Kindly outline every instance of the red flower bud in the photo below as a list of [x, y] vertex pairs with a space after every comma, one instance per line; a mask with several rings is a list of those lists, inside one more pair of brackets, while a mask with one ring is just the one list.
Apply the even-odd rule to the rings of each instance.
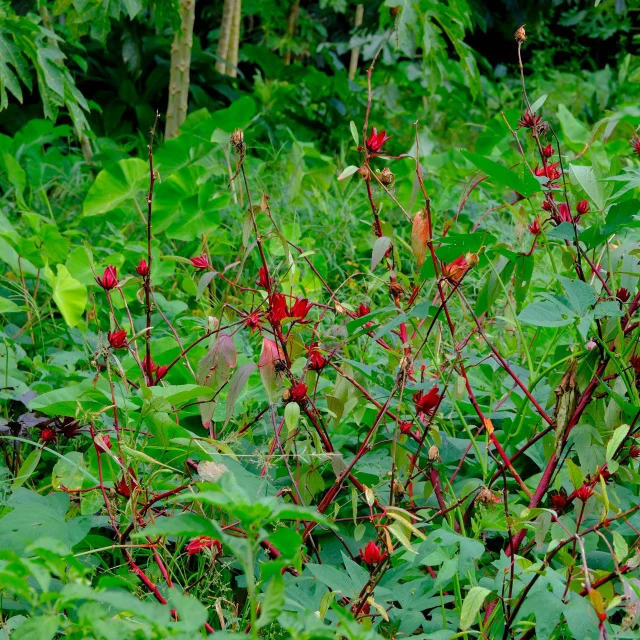
[[385, 143], [391, 137], [386, 135], [386, 131], [384, 130], [378, 133], [376, 127], [372, 127], [372, 130], [370, 135], [366, 142], [366, 146], [371, 153], [379, 153]]
[[102, 279], [96, 276], [95, 279], [98, 285], [102, 287], [105, 291], [109, 291], [113, 289], [118, 286], [117, 274], [116, 267], [112, 266], [107, 266], [105, 270]]
[[524, 114], [520, 119], [518, 123], [519, 127], [529, 128], [533, 130], [539, 123], [541, 120], [541, 115], [532, 114], [527, 107]]
[[535, 169], [535, 175], [540, 177], [545, 176], [551, 181], [557, 180], [561, 177], [562, 173], [558, 170], [559, 162], [554, 163], [550, 163], [545, 167], [540, 167]]
[[559, 223], [564, 222], [568, 222], [572, 223], [573, 221], [572, 215], [571, 215], [569, 207], [566, 203], [559, 203], [558, 208], [557, 214], [555, 214], [554, 219]]
[[296, 298], [295, 302], [291, 308], [289, 315], [289, 317], [295, 318], [297, 321], [302, 322], [306, 317], [309, 311], [313, 305], [309, 303], [307, 298]]
[[271, 307], [267, 315], [269, 322], [273, 325], [278, 325], [289, 315], [287, 310], [286, 299], [284, 295], [276, 292], [271, 297]]
[[142, 258], [139, 263], [136, 267], [136, 271], [140, 276], [145, 277], [149, 274], [149, 266], [147, 262], [144, 258]]
[[438, 389], [437, 385], [434, 385], [429, 392], [425, 394], [422, 390], [413, 395], [413, 401], [415, 405], [416, 412], [420, 415], [430, 415], [439, 404], [441, 397], [438, 393]]
[[583, 502], [587, 502], [587, 501], [593, 494], [593, 489], [590, 485], [583, 484], [580, 488], [575, 491], [575, 496]]
[[132, 467], [129, 467], [127, 473], [128, 477], [122, 476], [115, 485], [116, 492], [126, 498], [129, 498], [131, 494], [131, 489], [137, 487], [138, 483], [136, 479], [135, 474]]
[[471, 267], [465, 258], [467, 257], [463, 255], [446, 265], [442, 266], [442, 276], [450, 280], [457, 281], [461, 279], [466, 272]]
[[267, 289], [268, 289], [269, 277], [268, 279], [267, 273], [265, 267], [260, 267], [259, 272], [259, 276], [257, 284], [262, 288]]
[[545, 200], [542, 204], [542, 209], [548, 212], [552, 211], [553, 208], [551, 203], [547, 200]]
[[554, 150], [552, 145], [551, 143], [546, 146], [542, 148], [542, 155], [547, 158], [549, 158], [554, 154]]
[[102, 440], [102, 442], [98, 444], [96, 441], [96, 443], [100, 449], [104, 451], [109, 450], [111, 450], [112, 446], [111, 437], [107, 434], [101, 436]]
[[49, 427], [45, 427], [47, 428], [42, 429], [40, 435], [40, 439], [43, 443], [47, 443], [55, 441], [57, 439], [57, 435], [55, 429]]
[[209, 548], [211, 549], [215, 547], [217, 551], [216, 555], [220, 555], [222, 552], [222, 546], [219, 540], [205, 536], [200, 536], [191, 540], [186, 547], [188, 556], [194, 555], [200, 553], [205, 549]]
[[204, 253], [199, 256], [193, 257], [189, 259], [192, 265], [196, 270], [200, 271], [208, 269], [210, 268], [208, 256]]
[[308, 388], [306, 384], [299, 382], [291, 387], [290, 394], [290, 399], [295, 402], [299, 404], [303, 402], [306, 398]]
[[618, 289], [616, 293], [616, 297], [619, 301], [623, 303], [627, 302], [630, 298], [631, 294], [626, 288], [622, 287]]
[[245, 324], [252, 332], [256, 330], [261, 328], [260, 318], [258, 313], [254, 312], [249, 314], [245, 317]]
[[565, 509], [568, 503], [568, 499], [567, 496], [560, 493], [556, 493], [550, 496], [550, 502], [551, 506], [555, 511], [559, 512]]
[[120, 330], [113, 332], [108, 332], [107, 336], [109, 344], [112, 349], [121, 349], [127, 347], [127, 334], [125, 330]]
[[369, 314], [371, 311], [370, 307], [364, 304], [360, 304], [358, 308], [357, 315], [359, 317], [363, 317]]
[[631, 138], [629, 142], [633, 149], [636, 154], [640, 155], [640, 136], [636, 135]]
[[168, 370], [168, 366], [164, 365], [160, 365], [156, 367], [156, 373], [155, 380], [156, 384], [165, 376]]
[[640, 447], [634, 445], [630, 447], [629, 453], [629, 457], [633, 459], [637, 459], [640, 458]]
[[314, 347], [308, 352], [309, 361], [308, 368], [311, 370], [319, 371], [323, 369], [326, 365], [327, 361], [320, 352]]
[[144, 372], [150, 377], [152, 373], [156, 370], [157, 366], [153, 361], [149, 354], [146, 354], [142, 362], [142, 367]]
[[537, 218], [528, 226], [529, 231], [535, 236], [541, 235], [540, 234], [542, 230], [541, 227]]
[[372, 540], [365, 546], [364, 550], [360, 549], [359, 557], [360, 557], [362, 561], [369, 565], [377, 565], [383, 557], [382, 551], [379, 545]]
[[577, 203], [576, 208], [577, 212], [582, 215], [588, 213], [590, 207], [589, 206], [589, 202], [586, 200], [582, 200]]

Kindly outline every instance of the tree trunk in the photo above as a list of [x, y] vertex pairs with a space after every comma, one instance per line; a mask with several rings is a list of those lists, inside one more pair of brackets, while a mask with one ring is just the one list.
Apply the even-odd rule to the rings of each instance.
[[[357, 72], [360, 47], [356, 46], [351, 51], [351, 53], [348, 76], [349, 80], [354, 80]], [[361, 26], [363, 19], [364, 8], [363, 4], [357, 4], [354, 25], [355, 29]]]
[[[287, 22], [287, 34], [288, 38], [293, 39], [295, 32], [296, 26], [300, 11], [300, 4], [297, 0], [291, 7]], [[292, 52], [290, 48], [285, 52], [284, 59], [284, 63], [287, 67], [292, 63]]]
[[231, 77], [237, 77], [237, 70], [239, 51], [241, 16], [241, 0], [235, 0], [234, 12], [230, 37], [228, 54], [227, 59], [229, 63], [227, 66], [227, 74]]
[[169, 98], [166, 121], [165, 140], [177, 136], [179, 128], [186, 118], [188, 106], [188, 100], [190, 80], [190, 66], [195, 14], [195, 0], [180, 0], [180, 6], [181, 28], [175, 35], [171, 50], [171, 64], [169, 88]]
[[215, 69], [222, 74], [227, 74], [227, 62], [229, 58], [229, 45], [231, 38], [232, 26], [236, 10], [236, 0], [225, 0], [224, 2], [220, 33], [217, 50], [217, 60], [215, 64]]

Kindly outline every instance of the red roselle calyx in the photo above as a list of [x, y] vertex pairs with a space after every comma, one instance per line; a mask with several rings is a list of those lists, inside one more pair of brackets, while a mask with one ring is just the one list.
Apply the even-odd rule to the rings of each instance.
[[540, 234], [542, 230], [541, 227], [537, 218], [528, 226], [529, 232], [535, 236], [541, 235]]
[[437, 385], [435, 385], [426, 393], [419, 391], [412, 396], [416, 411], [420, 415], [431, 415], [440, 402], [440, 397]]
[[542, 155], [547, 158], [551, 157], [554, 153], [554, 149], [551, 143], [546, 146], [542, 148]]
[[257, 312], [253, 312], [245, 317], [245, 324], [252, 332], [256, 330], [261, 328], [260, 317]]
[[369, 565], [374, 565], [378, 564], [383, 557], [383, 553], [379, 545], [372, 540], [367, 543], [364, 549], [360, 549], [359, 557], [360, 557], [362, 561]]
[[364, 304], [360, 304], [358, 308], [357, 315], [359, 317], [363, 317], [369, 314], [371, 311], [370, 307]]
[[633, 149], [636, 154], [640, 155], [640, 136], [636, 135], [634, 135], [630, 140], [629, 142]]
[[271, 306], [267, 316], [271, 325], [279, 325], [289, 315], [287, 308], [286, 299], [284, 295], [280, 293], [274, 293], [271, 297]]
[[371, 133], [369, 137], [366, 142], [367, 149], [372, 153], [380, 153], [384, 144], [391, 137], [386, 135], [385, 129], [378, 133], [376, 127], [372, 127]]
[[558, 168], [559, 162], [554, 163], [550, 163], [545, 167], [539, 167], [535, 169], [535, 175], [540, 177], [545, 176], [551, 181], [554, 181], [560, 178], [562, 174]]
[[546, 200], [541, 204], [542, 209], [548, 212], [552, 211], [553, 209], [553, 207], [550, 201]]
[[194, 538], [187, 544], [186, 548], [188, 556], [198, 554], [207, 549], [216, 549], [216, 555], [220, 555], [222, 552], [222, 546], [219, 540], [205, 536], [199, 536], [201, 537]]
[[575, 497], [585, 503], [593, 494], [593, 489], [590, 485], [583, 484], [580, 488], [575, 491]]
[[208, 269], [210, 267], [208, 257], [207, 255], [203, 253], [199, 256], [193, 257], [189, 259], [192, 265], [196, 270], [200, 271]]
[[560, 203], [557, 208], [557, 212], [553, 212], [552, 217], [557, 224], [564, 222], [568, 222], [570, 223], [574, 222], [573, 218], [570, 212], [569, 206], [565, 203]]
[[586, 200], [582, 200], [577, 203], [576, 208], [577, 212], [581, 215], [583, 215], [589, 212], [589, 202]]
[[293, 318], [297, 321], [300, 322], [304, 321], [309, 311], [313, 305], [309, 303], [307, 298], [296, 298], [295, 302], [291, 308], [289, 313], [289, 317]]
[[121, 330], [113, 332], [108, 332], [107, 336], [109, 344], [112, 349], [121, 349], [126, 347], [127, 343], [127, 335], [125, 330]]
[[627, 302], [630, 298], [631, 294], [626, 288], [622, 287], [616, 291], [616, 297], [619, 301], [623, 303]]
[[308, 354], [309, 362], [308, 366], [309, 370], [320, 371], [326, 366], [327, 362], [326, 358], [324, 357], [316, 347], [312, 347]]
[[426, 209], [422, 209], [415, 214], [413, 219], [411, 239], [412, 250], [417, 261], [417, 266], [421, 267], [424, 262], [426, 254], [428, 242], [430, 238], [430, 228], [428, 215]]
[[157, 366], [153, 361], [149, 354], [146, 354], [142, 361], [142, 365], [143, 371], [148, 375], [146, 376], [151, 377], [151, 374], [156, 370]]
[[106, 291], [110, 291], [118, 286], [117, 272], [116, 267], [110, 265], [106, 267], [102, 279], [96, 276], [95, 279], [98, 285], [102, 287]]
[[541, 119], [542, 119], [540, 115], [536, 115], [531, 113], [527, 107], [523, 116], [522, 116], [519, 121], [517, 126], [527, 128], [534, 130], [536, 126], [540, 123]]
[[42, 429], [40, 435], [40, 439], [43, 443], [47, 443], [55, 441], [57, 439], [57, 435], [55, 429], [49, 427], [45, 427], [47, 428]]
[[289, 391], [289, 400], [301, 404], [305, 401], [307, 394], [308, 388], [306, 384], [299, 382], [292, 386]]
[[140, 276], [144, 277], [148, 276], [149, 272], [149, 266], [146, 260], [147, 259], [142, 258], [139, 263], [136, 267], [136, 271]]
[[468, 270], [478, 264], [478, 256], [475, 254], [468, 253], [465, 255], [461, 256], [450, 263], [442, 266], [442, 276], [447, 279], [456, 282], [460, 280]]
[[268, 289], [269, 279], [265, 267], [259, 267], [259, 275], [257, 283], [261, 288]]

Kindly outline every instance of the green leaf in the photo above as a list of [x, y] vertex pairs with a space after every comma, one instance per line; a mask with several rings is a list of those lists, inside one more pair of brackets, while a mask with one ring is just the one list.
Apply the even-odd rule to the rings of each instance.
[[260, 615], [257, 622], [257, 628], [261, 629], [275, 621], [282, 611], [284, 607], [285, 597], [285, 586], [284, 581], [281, 575], [276, 573], [270, 581], [261, 604]]
[[41, 457], [41, 448], [36, 448], [26, 457], [17, 474], [12, 485], [12, 491], [24, 484], [34, 472]]
[[461, 154], [468, 160], [495, 182], [501, 185], [506, 186], [526, 197], [529, 197], [540, 190], [540, 184], [529, 172], [525, 172], [522, 178], [514, 171], [498, 163], [471, 152], [465, 150], [461, 150]]
[[38, 615], [34, 617], [26, 619], [11, 635], [12, 640], [52, 640], [58, 631], [61, 621], [60, 617], [53, 615]]
[[539, 98], [532, 104], [531, 103], [530, 111], [535, 114], [542, 107], [548, 96], [548, 94], [544, 94]]
[[573, 323], [576, 316], [573, 311], [555, 299], [542, 302], [533, 302], [523, 309], [518, 318], [522, 323], [544, 327], [557, 327], [566, 326]]
[[606, 451], [606, 458], [607, 462], [611, 461], [617, 450], [626, 438], [630, 428], [629, 425], [620, 425], [614, 432], [611, 438], [607, 444]]
[[391, 237], [383, 236], [376, 239], [373, 247], [370, 268], [372, 272], [382, 259], [389, 248], [391, 244]]
[[173, 516], [157, 518], [155, 522], [147, 527], [143, 530], [132, 535], [132, 537], [136, 538], [159, 535], [164, 536], [197, 536], [220, 537], [221, 532], [216, 524], [212, 521], [197, 514], [189, 513], [181, 513]]
[[284, 415], [286, 425], [290, 435], [298, 426], [299, 419], [300, 415], [300, 406], [295, 402], [290, 402], [286, 405]]
[[569, 305], [578, 316], [583, 316], [588, 312], [598, 299], [598, 295], [592, 285], [577, 279], [573, 280], [562, 276], [556, 276], [562, 285], [569, 304]]
[[242, 365], [236, 369], [228, 385], [228, 391], [226, 399], [226, 413], [224, 427], [227, 424], [233, 415], [237, 400], [246, 384], [250, 376], [257, 367], [253, 361]]
[[183, 385], [170, 385], [165, 387], [157, 386], [151, 387], [150, 390], [153, 396], [165, 399], [172, 405], [180, 405], [198, 399], [210, 399], [215, 391], [209, 387], [191, 384]]
[[354, 121], [350, 121], [350, 131], [356, 145], [359, 145], [359, 135], [357, 127]]
[[346, 167], [345, 167], [338, 177], [338, 181], [343, 180], [351, 176], [357, 172], [358, 171], [358, 167], [354, 165], [350, 165]]
[[83, 204], [83, 216], [90, 216], [102, 215], [118, 208], [128, 208], [132, 218], [137, 215], [134, 200], [140, 198], [148, 184], [149, 177], [147, 163], [139, 158], [127, 158], [107, 167], [100, 172], [88, 192]]
[[567, 458], [567, 469], [574, 489], [578, 489], [580, 487], [584, 484], [584, 477], [581, 471], [577, 465], [571, 460]]
[[479, 611], [490, 590], [483, 587], [473, 586], [466, 596], [461, 608], [460, 623], [460, 630], [467, 630], [474, 622], [475, 617]]
[[71, 275], [64, 264], [58, 264], [55, 278], [49, 268], [46, 269], [45, 274], [48, 280], [52, 281], [53, 299], [61, 313], [65, 321], [70, 327], [74, 327], [79, 323], [83, 316], [88, 297], [87, 291], [87, 287], [71, 276]]
[[569, 165], [569, 170], [572, 177], [580, 186], [594, 203], [601, 212], [605, 206], [605, 198], [602, 183], [598, 181], [592, 167]]
[[614, 550], [618, 563], [621, 563], [628, 554], [629, 552], [628, 545], [626, 541], [622, 535], [619, 532], [615, 531], [612, 534], [613, 540], [613, 544]]
[[564, 135], [568, 141], [577, 145], [583, 145], [587, 143], [589, 136], [589, 132], [587, 128], [575, 118], [565, 106], [562, 103], [558, 108], [557, 115], [561, 125]]
[[21, 311], [21, 308], [15, 303], [13, 301], [3, 297], [0, 297], [0, 314], [15, 313]]

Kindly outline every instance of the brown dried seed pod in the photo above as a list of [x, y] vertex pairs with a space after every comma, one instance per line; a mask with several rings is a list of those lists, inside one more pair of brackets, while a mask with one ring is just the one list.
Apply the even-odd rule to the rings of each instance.
[[526, 35], [525, 26], [527, 25], [523, 25], [517, 29], [515, 33], [515, 38], [518, 43], [522, 43], [525, 42], [527, 38]]

